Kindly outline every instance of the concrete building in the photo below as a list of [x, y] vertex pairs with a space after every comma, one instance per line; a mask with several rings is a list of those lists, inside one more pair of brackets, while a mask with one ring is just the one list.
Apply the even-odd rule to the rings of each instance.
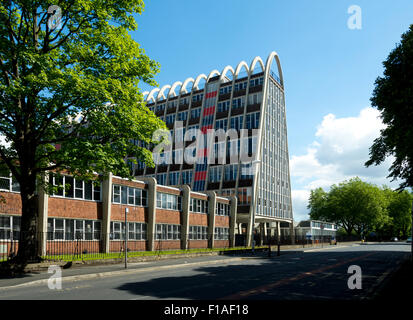
[[[187, 186], [177, 188], [159, 185], [154, 178], [148, 178], [132, 181], [111, 175], [104, 181], [96, 185], [91, 182], [79, 181], [71, 176], [50, 174], [48, 178], [50, 182], [62, 188], [55, 194], [48, 195], [41, 190], [38, 191], [39, 205], [38, 214], [39, 250], [40, 256], [73, 252], [74, 245], [81, 241], [89, 242], [88, 252], [120, 252], [124, 243], [125, 225], [125, 209], [128, 209], [127, 217], [128, 227], [128, 249], [132, 251], [149, 251], [175, 249], [229, 247], [234, 245], [234, 241], [237, 201], [235, 197], [229, 198], [217, 196], [212, 190], [206, 193], [194, 192]], [[0, 177], [0, 195], [5, 201], [0, 203], [0, 258], [17, 250], [20, 229], [21, 203], [18, 185], [10, 175]]]
[[144, 94], [148, 107], [166, 123], [171, 132], [171, 144], [159, 155], [156, 168], [147, 168], [141, 163], [134, 168], [136, 178], [152, 176], [162, 185], [188, 185], [193, 190], [199, 192], [215, 191], [219, 196], [236, 196], [238, 200], [236, 230], [246, 236], [247, 243], [251, 245], [252, 235], [257, 232], [265, 236], [269, 233], [279, 233], [281, 222], [288, 223], [293, 237], [293, 213], [292, 209], [284, 83], [281, 66], [277, 53], [273, 52], [268, 56], [265, 64], [260, 57], [254, 58], [250, 65], [242, 60], [235, 69], [228, 65], [220, 72], [214, 69], [208, 76], [204, 74], [155, 89]]
[[[305, 220], [298, 223], [294, 228], [296, 239], [305, 240], [310, 240], [317, 241], [322, 239], [326, 240], [327, 239], [335, 239], [337, 231], [337, 225], [333, 223], [323, 221], [315, 220]], [[281, 233], [283, 237], [288, 237], [290, 234], [290, 228], [286, 225], [281, 224]]]

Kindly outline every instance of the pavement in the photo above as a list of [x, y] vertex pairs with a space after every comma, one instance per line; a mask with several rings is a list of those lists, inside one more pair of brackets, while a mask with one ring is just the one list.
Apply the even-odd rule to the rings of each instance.
[[[70, 268], [64, 269], [63, 265], [67, 263], [44, 263], [39, 269], [40, 264], [35, 264], [38, 270], [11, 278], [0, 278], [0, 292], [12, 288], [21, 288], [27, 286], [47, 284], [51, 276], [55, 273], [54, 269], [49, 271], [49, 267], [60, 266], [62, 273], [62, 282], [66, 282], [95, 279], [99, 279], [109, 277], [165, 270], [172, 268], [177, 268], [203, 266], [241, 261], [247, 259], [268, 258], [268, 251], [256, 250], [254, 253], [250, 252], [243, 253], [239, 252], [228, 255], [201, 255], [193, 257], [188, 257], [165, 259], [138, 262], [129, 262], [126, 269], [124, 263], [96, 265], [91, 265], [73, 264]], [[352, 241], [351, 243], [343, 243], [336, 245], [327, 245], [314, 247], [290, 246], [285, 246], [281, 247], [280, 255], [299, 252], [315, 252], [321, 250], [330, 250], [342, 247], [349, 247], [361, 245]], [[277, 256], [277, 247], [273, 245], [271, 255], [273, 258]]]

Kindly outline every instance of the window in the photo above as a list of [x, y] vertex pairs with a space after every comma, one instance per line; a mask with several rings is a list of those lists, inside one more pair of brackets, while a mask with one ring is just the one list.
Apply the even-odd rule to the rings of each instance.
[[216, 210], [215, 214], [221, 216], [230, 216], [230, 205], [222, 203], [217, 202], [216, 205]]
[[236, 83], [234, 86], [234, 91], [237, 91], [241, 90], [246, 89], [247, 85], [247, 82], [239, 82], [241, 83]]
[[217, 240], [229, 240], [229, 228], [215, 227], [214, 239]]
[[175, 119], [175, 116], [177, 115], [173, 114], [168, 114], [170, 115], [166, 115], [165, 123], [167, 124], [171, 124], [174, 123]]
[[[147, 224], [145, 223], [128, 222], [128, 240], [147, 240]], [[110, 228], [110, 240], [125, 240], [125, 223], [123, 222], [112, 221]]]
[[238, 166], [237, 164], [234, 164], [230, 165], [226, 165], [225, 168], [224, 181], [231, 181], [236, 180], [237, 176], [237, 172]]
[[230, 127], [231, 129], [240, 130], [242, 128], [243, 124], [243, 116], [241, 115], [242, 116], [231, 117], [230, 122]]
[[220, 88], [220, 94], [224, 94], [231, 93], [232, 89], [232, 86], [230, 85], [228, 86], [227, 86]]
[[55, 188], [53, 196], [57, 196], [69, 198], [73, 198], [86, 200], [101, 201], [101, 183], [92, 181], [85, 181], [69, 176], [60, 175], [51, 173], [49, 176], [49, 180]]
[[250, 94], [248, 97], [248, 104], [250, 105], [257, 104], [261, 103], [262, 99], [262, 93], [256, 93], [254, 94]]
[[232, 102], [233, 102], [232, 105], [232, 109], [241, 108], [243, 108], [244, 107], [245, 97], [241, 97], [237, 98], [234, 98]]
[[113, 185], [113, 189], [112, 202], [119, 204], [125, 204], [139, 206], [147, 206], [147, 191], [142, 189], [125, 186]]
[[48, 218], [48, 234], [47, 239], [50, 240], [100, 240], [101, 236], [101, 221], [91, 220], [68, 219], [58, 218]]
[[203, 94], [196, 94], [198, 95], [193, 95], [192, 100], [194, 102], [202, 101], [203, 97]]
[[222, 181], [221, 180], [222, 172], [222, 166], [214, 166], [209, 168], [209, 182], [213, 183]]
[[230, 102], [229, 100], [226, 101], [218, 102], [218, 107], [217, 112], [224, 112], [229, 110]]
[[0, 216], [0, 240], [19, 240], [20, 236], [21, 218], [20, 216]]
[[259, 86], [257, 85], [262, 85], [263, 83], [263, 78], [262, 77], [260, 78], [251, 79], [250, 82], [250, 87]]
[[165, 173], [160, 173], [162, 174], [158, 174], [156, 175], [156, 179], [158, 183], [158, 184], [162, 185], [166, 185], [166, 180], [167, 174]]
[[0, 190], [3, 191], [7, 191], [20, 192], [20, 186], [19, 184], [11, 174], [12, 173], [6, 172], [4, 173], [0, 173]]
[[169, 175], [169, 185], [178, 185], [179, 183], [179, 171], [177, 172], [170, 172]]
[[257, 129], [259, 128], [259, 124], [260, 114], [259, 112], [254, 112], [256, 113], [251, 113], [246, 115], [246, 128], [249, 129]]
[[180, 211], [181, 209], [181, 196], [159, 192], [157, 192], [157, 208], [173, 210], [177, 210]]
[[208, 227], [204, 226], [189, 226], [189, 240], [207, 240], [208, 238]]
[[165, 107], [165, 104], [159, 104], [161, 105], [157, 105], [156, 108], [156, 112], [164, 111]]
[[194, 198], [191, 198], [190, 203], [190, 212], [208, 214], [208, 201]]
[[225, 132], [227, 129], [228, 120], [226, 119], [222, 119], [220, 120], [216, 120], [215, 128], [218, 129], [223, 129]]
[[192, 109], [191, 112], [191, 119], [199, 118], [201, 114], [201, 108], [195, 108], [197, 109]]
[[181, 238], [181, 227], [180, 225], [160, 224], [156, 224], [156, 240], [180, 240]]
[[186, 171], [182, 171], [182, 184], [191, 184], [192, 180], [192, 170], [184, 170]]
[[182, 111], [184, 112], [179, 112], [178, 115], [178, 117], [177, 117], [179, 121], [183, 121], [187, 120], [188, 115], [188, 111]]
[[251, 202], [252, 188], [239, 188], [238, 191], [238, 202], [240, 205], [252, 203]]

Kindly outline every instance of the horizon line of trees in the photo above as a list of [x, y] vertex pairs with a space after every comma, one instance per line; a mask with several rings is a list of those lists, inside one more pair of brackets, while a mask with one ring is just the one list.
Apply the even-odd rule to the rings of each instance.
[[411, 214], [413, 197], [413, 193], [406, 190], [400, 191], [395, 191], [386, 186], [379, 187], [373, 184], [362, 181], [359, 177], [356, 177], [331, 186], [328, 192], [322, 188], [318, 188], [311, 191], [307, 208], [310, 210], [310, 219], [329, 221], [335, 223], [344, 230], [347, 235], [357, 235], [361, 238], [372, 237], [383, 239], [388, 239], [392, 237], [406, 238], [410, 235], [411, 229]]

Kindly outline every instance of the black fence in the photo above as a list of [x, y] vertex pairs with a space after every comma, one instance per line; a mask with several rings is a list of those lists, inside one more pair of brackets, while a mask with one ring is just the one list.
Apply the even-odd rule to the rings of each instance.
[[[155, 237], [153, 251], [148, 251], [148, 241], [145, 239], [130, 238], [127, 241], [127, 250], [125, 248], [125, 242], [124, 235], [116, 236], [112, 234], [94, 234], [81, 233], [75, 234], [62, 232], [61, 234], [44, 233], [34, 236], [32, 241], [34, 250], [41, 259], [52, 261], [73, 261], [78, 260], [83, 261], [101, 259], [109, 259], [124, 258], [126, 250], [131, 258], [132, 257], [165, 253], [177, 253], [197, 251], [208, 251], [213, 249], [209, 249], [212, 239], [211, 235], [203, 235], [192, 240], [188, 235], [186, 244], [183, 246], [180, 236], [170, 238]], [[275, 236], [268, 236], [262, 237], [258, 234], [254, 234], [254, 238], [255, 242], [254, 247], [263, 246], [289, 245], [293, 244], [297, 245], [332, 244], [336, 242], [359, 241], [360, 237], [342, 236], [317, 236], [309, 238], [295, 235], [293, 240], [290, 236], [283, 235], [279, 237]], [[7, 240], [0, 240], [0, 261], [9, 260], [16, 256], [19, 248], [19, 242], [14, 236], [10, 235]], [[222, 237], [214, 236], [214, 249], [231, 249], [232, 240], [230, 236], [226, 235]], [[247, 248], [247, 235], [236, 234], [234, 241], [235, 248]], [[45, 243], [43, 252], [40, 251], [40, 243]], [[107, 238], [109, 238], [108, 244], [108, 248], [105, 248]], [[182, 250], [181, 247], [186, 247], [186, 250]]]

